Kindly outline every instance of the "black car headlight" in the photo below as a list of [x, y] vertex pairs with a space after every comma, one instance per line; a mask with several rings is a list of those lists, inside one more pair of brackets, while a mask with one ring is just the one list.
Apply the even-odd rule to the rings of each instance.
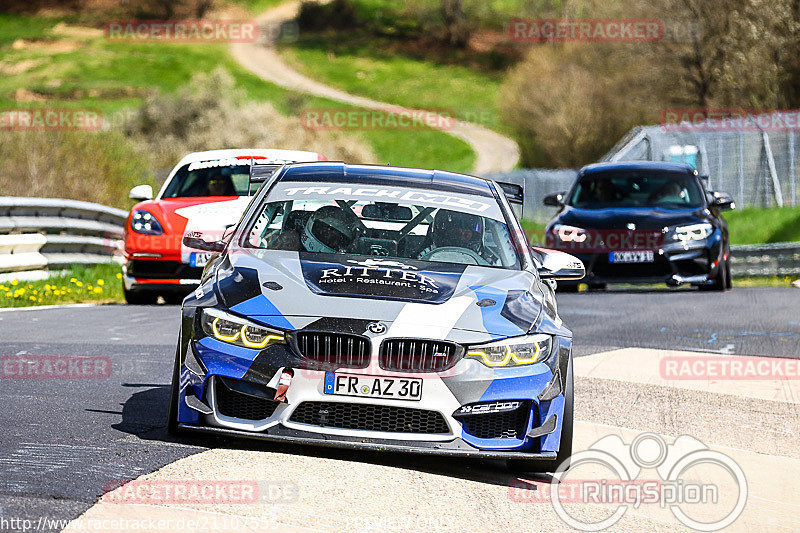
[[218, 309], [209, 308], [202, 311], [201, 320], [202, 330], [208, 335], [218, 340], [246, 348], [262, 349], [271, 344], [285, 344], [285, 338], [283, 333], [254, 323], [248, 320], [225, 312]]
[[469, 346], [466, 357], [478, 360], [490, 367], [510, 367], [527, 365], [546, 361], [553, 355], [554, 337], [547, 334], [534, 334], [518, 337], [514, 337], [486, 344]]
[[134, 232], [146, 235], [160, 235], [164, 233], [163, 227], [156, 217], [148, 211], [144, 210], [135, 210], [131, 217], [131, 228]]

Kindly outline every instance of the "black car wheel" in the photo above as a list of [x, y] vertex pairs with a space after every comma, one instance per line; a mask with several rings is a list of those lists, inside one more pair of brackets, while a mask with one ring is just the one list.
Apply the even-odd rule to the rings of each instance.
[[729, 288], [728, 275], [729, 268], [726, 261], [724, 264], [719, 264], [717, 275], [712, 284], [699, 286], [701, 290], [710, 291], [724, 291]]
[[167, 432], [171, 435], [175, 436], [180, 434], [181, 432], [178, 427], [178, 412], [180, 380], [180, 347], [176, 351], [175, 360], [171, 384], [169, 405], [167, 419]]
[[728, 289], [732, 289], [733, 285], [732, 284], [732, 280], [730, 263], [730, 259], [727, 259], [725, 268], [726, 272], [726, 288]]
[[139, 290], [135, 291], [124, 290], [124, 295], [126, 303], [133, 305], [153, 305], [157, 303], [158, 295], [157, 293], [150, 291], [143, 291]]
[[572, 363], [572, 358], [569, 359], [567, 370], [564, 411], [564, 417], [562, 423], [562, 428], [559, 451], [555, 460], [549, 461], [530, 461], [518, 459], [507, 460], [507, 468], [513, 472], [533, 472], [537, 473], [550, 472], [555, 472], [561, 464], [566, 462], [564, 470], [569, 469], [569, 460], [572, 454], [573, 442], [573, 419], [574, 381]]

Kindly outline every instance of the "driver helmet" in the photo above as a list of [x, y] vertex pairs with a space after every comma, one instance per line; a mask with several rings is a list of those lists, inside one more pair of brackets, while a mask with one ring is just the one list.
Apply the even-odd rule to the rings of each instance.
[[477, 252], [481, 249], [484, 225], [482, 217], [466, 213], [440, 209], [435, 216], [433, 224], [433, 231], [432, 235], [433, 243], [436, 247], [446, 247], [451, 246], [471, 249]]
[[339, 253], [346, 250], [355, 239], [356, 233], [353, 223], [339, 207], [329, 205], [321, 208], [312, 214], [305, 226], [302, 238], [302, 242], [306, 250], [310, 252]]

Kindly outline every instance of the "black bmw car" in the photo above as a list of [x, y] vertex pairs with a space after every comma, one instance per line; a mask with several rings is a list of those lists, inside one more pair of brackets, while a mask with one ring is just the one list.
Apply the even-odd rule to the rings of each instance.
[[[729, 193], [708, 191], [702, 178], [694, 168], [687, 165], [659, 162], [594, 163], [581, 169], [575, 182], [568, 192], [547, 195], [544, 205], [560, 207], [546, 229], [546, 247], [567, 252], [581, 259], [586, 267], [586, 282], [592, 288], [602, 288], [608, 283], [666, 283], [672, 286], [690, 284], [702, 289], [723, 291], [731, 287], [728, 228], [721, 211], [736, 207]], [[572, 283], [564, 288], [574, 288], [578, 284]]]

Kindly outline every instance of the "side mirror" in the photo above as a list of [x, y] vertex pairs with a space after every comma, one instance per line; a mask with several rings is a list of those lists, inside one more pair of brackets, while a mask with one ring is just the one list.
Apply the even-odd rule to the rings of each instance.
[[553, 207], [561, 207], [564, 203], [564, 198], [565, 192], [556, 193], [550, 194], [544, 197], [543, 201], [543, 205]]
[[216, 253], [222, 253], [226, 246], [226, 241], [206, 241], [202, 239], [202, 233], [198, 232], [193, 232], [185, 235], [183, 239], [183, 243], [186, 247], [199, 250]]
[[711, 197], [709, 203], [711, 206], [716, 207], [722, 210], [731, 209], [735, 209], [735, 203], [731, 195], [725, 192], [718, 191], [714, 191], [709, 193]]
[[153, 198], [153, 190], [151, 185], [144, 184], [146, 185], [139, 185], [134, 187], [130, 190], [129, 197], [131, 199], [139, 201], [150, 200]]
[[585, 275], [585, 268], [583, 262], [579, 259], [569, 254], [557, 250], [538, 248], [532, 248], [540, 260], [541, 264], [537, 268], [540, 278], [544, 280], [581, 280]]

